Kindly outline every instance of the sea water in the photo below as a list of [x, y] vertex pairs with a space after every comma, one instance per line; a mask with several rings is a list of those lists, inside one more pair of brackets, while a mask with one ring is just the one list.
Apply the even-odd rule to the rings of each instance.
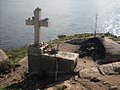
[[31, 18], [33, 15], [33, 10], [38, 7], [42, 9], [42, 13], [41, 18], [46, 18], [47, 16], [50, 20], [50, 26], [51, 27], [47, 28], [42, 27], [41, 29], [40, 36], [40, 40], [46, 42], [53, 39], [57, 38], [58, 35], [63, 34], [70, 35], [82, 33], [93, 33], [95, 29], [95, 18], [97, 13], [98, 15], [98, 25], [97, 32], [109, 32], [117, 36], [120, 36], [120, 0], [0, 0], [0, 48], [5, 49], [18, 47], [28, 45], [33, 42], [34, 38], [34, 30], [33, 26], [27, 26], [25, 25], [25, 21], [27, 18]]

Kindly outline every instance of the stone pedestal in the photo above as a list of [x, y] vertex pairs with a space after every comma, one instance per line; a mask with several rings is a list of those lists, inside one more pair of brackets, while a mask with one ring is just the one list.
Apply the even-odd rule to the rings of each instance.
[[29, 73], [33, 75], [34, 74], [40, 75], [41, 76], [47, 73], [47, 74], [51, 74], [53, 75], [57, 70], [57, 73], [69, 73], [73, 72], [76, 60], [76, 59], [78, 56], [78, 54], [74, 53], [66, 52], [58, 51], [58, 53], [57, 54], [49, 55], [48, 53], [44, 54], [46, 53], [42, 53], [42, 47], [29, 46], [28, 49], [28, 65]]
[[41, 49], [40, 47], [29, 46], [28, 49], [28, 69], [30, 74], [37, 74], [41, 73], [41, 71], [40, 64], [42, 60], [42, 56]]

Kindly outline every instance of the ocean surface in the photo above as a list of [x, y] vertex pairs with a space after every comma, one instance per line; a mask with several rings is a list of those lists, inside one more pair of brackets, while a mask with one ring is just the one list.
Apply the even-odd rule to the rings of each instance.
[[28, 45], [33, 42], [34, 38], [34, 30], [33, 26], [27, 26], [25, 25], [25, 21], [27, 18], [31, 18], [33, 15], [33, 10], [38, 7], [42, 9], [42, 18], [46, 18], [46, 17], [50, 19], [50, 27], [48, 28], [41, 27], [40, 37], [41, 41], [47, 42], [47, 41], [55, 39], [58, 35], [63, 34], [70, 35], [82, 33], [94, 32], [95, 20], [96, 14], [98, 14], [98, 28], [97, 32], [109, 32], [117, 36], [120, 36], [120, 0], [0, 0], [0, 48], [5, 49], [7, 49], [19, 47], [23, 46]]

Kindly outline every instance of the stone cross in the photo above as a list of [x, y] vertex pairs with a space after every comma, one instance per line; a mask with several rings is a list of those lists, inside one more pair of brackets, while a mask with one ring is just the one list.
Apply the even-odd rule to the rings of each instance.
[[32, 21], [29, 17], [26, 21], [26, 25], [33, 25], [34, 27], [34, 45], [39, 45], [39, 41], [40, 37], [39, 34], [40, 28], [41, 26], [46, 27], [48, 27], [49, 22], [47, 21], [50, 19], [46, 18], [41, 20], [41, 9], [40, 8], [36, 8], [34, 11], [34, 17], [32, 17]]

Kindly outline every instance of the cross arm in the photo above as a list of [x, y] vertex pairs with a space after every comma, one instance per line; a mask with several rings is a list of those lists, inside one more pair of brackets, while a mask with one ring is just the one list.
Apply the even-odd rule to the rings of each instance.
[[49, 23], [50, 23], [48, 18], [46, 18], [41, 20], [40, 21], [40, 26], [49, 27]]
[[29, 17], [26, 21], [26, 25], [34, 25], [34, 19], [31, 20]]

